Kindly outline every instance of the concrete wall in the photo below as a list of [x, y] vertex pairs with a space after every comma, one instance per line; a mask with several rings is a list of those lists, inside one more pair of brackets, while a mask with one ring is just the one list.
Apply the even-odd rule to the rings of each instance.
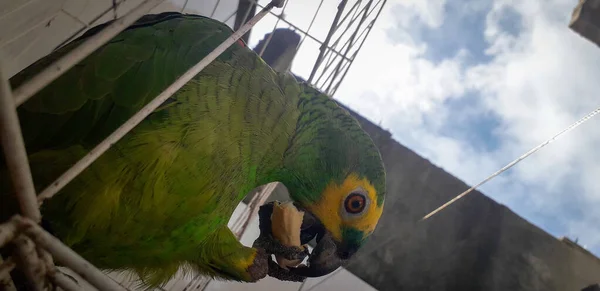
[[375, 141], [381, 152], [386, 166], [388, 195], [383, 216], [374, 237], [357, 256], [347, 269], [379, 290], [434, 290], [438, 291], [503, 290], [580, 290], [589, 285], [600, 282], [600, 260], [571, 242], [562, 242], [521, 218], [509, 209], [476, 191], [426, 221], [419, 222], [424, 215], [446, 202], [455, 195], [469, 188], [469, 186], [392, 139], [390, 134], [357, 114], [352, 112]]
[[576, 33], [594, 43], [600, 46], [600, 0], [579, 0], [578, 4], [573, 11], [571, 20], [568, 26]]

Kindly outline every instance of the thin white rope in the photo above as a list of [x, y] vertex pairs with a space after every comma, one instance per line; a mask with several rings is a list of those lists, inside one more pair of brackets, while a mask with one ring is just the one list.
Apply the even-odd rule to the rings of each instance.
[[600, 107], [599, 107], [566, 128], [549, 139], [538, 145], [516, 159], [491, 175], [479, 183], [460, 194], [449, 201], [428, 214], [423, 217], [422, 220], [425, 220], [429, 218], [474, 190], [512, 167], [521, 161], [557, 139], [557, 138], [566, 133], [574, 129], [588, 120], [599, 113], [600, 113]]

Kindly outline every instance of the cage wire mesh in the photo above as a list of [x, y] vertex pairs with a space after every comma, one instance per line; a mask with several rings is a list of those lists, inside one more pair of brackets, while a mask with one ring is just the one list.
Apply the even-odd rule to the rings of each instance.
[[[26, 276], [36, 289], [42, 290], [48, 283], [60, 286], [63, 290], [80, 290], [81, 286], [77, 285], [54, 266], [53, 257], [83, 277], [92, 285], [101, 290], [128, 290], [134, 285], [124, 286], [91, 265], [78, 255], [42, 229], [37, 223], [40, 217], [39, 204], [53, 195], [90, 164], [110, 146], [112, 137], [114, 142], [125, 134], [154, 109], [146, 107], [93, 150], [81, 161], [36, 197], [32, 182], [15, 108], [93, 51], [145, 14], [172, 11], [204, 15], [224, 22], [235, 30], [244, 29], [252, 31], [245, 34], [242, 38], [254, 48], [262, 37], [262, 47], [257, 52], [262, 56], [274, 42], [276, 29], [288, 29], [299, 35], [300, 40], [292, 51], [292, 58], [302, 59], [290, 66], [282, 67], [331, 96], [336, 92], [356, 57], [387, 0], [350, 0], [335, 1], [313, 0], [287, 0], [281, 9], [272, 10], [273, 2], [266, 0], [171, 0], [103, 0], [99, 1], [58, 1], [60, 5], [51, 6], [52, 1], [22, 1], [18, 3], [4, 4], [0, 17], [5, 20], [13, 15], [6, 13], [12, 9], [31, 9], [44, 12], [53, 17], [36, 20], [50, 26], [52, 21], [70, 21], [75, 24], [54, 34], [48, 33], [37, 37], [49, 39], [47, 50], [30, 53], [29, 47], [18, 51], [18, 40], [0, 43], [5, 57], [1, 59], [4, 72], [0, 77], [0, 113], [2, 120], [2, 145], [21, 204], [22, 215], [0, 224], [0, 247], [12, 241], [18, 246], [17, 253], [7, 258], [0, 258], [0, 287], [4, 290], [15, 290], [9, 273], [18, 265], [24, 266]], [[69, 54], [18, 88], [10, 88], [7, 80], [25, 66], [78, 37], [90, 28], [113, 19], [119, 19]], [[269, 184], [259, 189], [237, 220], [230, 226], [238, 238], [242, 236], [252, 218], [274, 189], [274, 185]], [[177, 287], [170, 281], [164, 289], [204, 290], [211, 280], [198, 276], [182, 287]], [[171, 90], [167, 89], [153, 101], [158, 107], [161, 97], [165, 99], [177, 90], [176, 82]], [[21, 36], [31, 32], [36, 26], [22, 33], [18, 24], [11, 33]], [[202, 69], [200, 64], [189, 70], [190, 78]], [[259, 12], [264, 19], [256, 23], [248, 23]], [[285, 11], [295, 11], [289, 17]], [[23, 57], [29, 60], [17, 64]]]

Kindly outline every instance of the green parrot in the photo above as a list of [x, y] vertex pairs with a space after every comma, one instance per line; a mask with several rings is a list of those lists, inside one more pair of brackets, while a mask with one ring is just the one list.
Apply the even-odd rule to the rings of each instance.
[[[242, 42], [238, 41], [119, 141], [82, 173], [42, 206], [43, 226], [94, 265], [105, 270], [131, 270], [137, 272], [145, 286], [158, 286], [167, 282], [180, 269], [220, 279], [253, 282], [270, 275], [281, 280], [298, 281], [327, 274], [338, 268], [358, 250], [375, 229], [383, 210], [385, 193], [385, 171], [379, 151], [359, 123], [329, 97], [287, 73], [277, 73]], [[186, 71], [233, 33], [224, 23], [202, 16], [168, 12], [144, 16], [27, 101], [18, 110], [36, 190], [42, 190]], [[304, 248], [284, 246], [272, 237], [270, 225], [273, 204], [262, 205], [259, 213], [260, 235], [251, 248], [242, 245], [227, 226], [234, 209], [253, 188], [278, 180], [287, 187], [295, 206], [306, 212], [300, 231], [303, 245], [316, 237], [317, 245], [310, 255]], [[103, 28], [107, 23], [93, 28], [77, 39], [24, 69], [9, 81], [14, 88]], [[2, 184], [0, 218], [4, 220], [19, 211], [3, 159], [0, 176]], [[308, 257], [308, 263], [295, 268], [283, 269], [270, 258], [272, 253], [292, 260]]]

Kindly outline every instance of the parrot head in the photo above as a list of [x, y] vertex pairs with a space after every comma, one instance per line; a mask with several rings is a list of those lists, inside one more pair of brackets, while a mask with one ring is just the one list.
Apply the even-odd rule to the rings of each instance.
[[375, 229], [383, 211], [385, 192], [385, 169], [380, 153], [370, 137], [353, 117], [332, 99], [307, 85], [304, 90], [305, 96], [300, 105], [301, 113], [297, 126], [296, 134], [284, 156], [284, 165], [285, 173], [280, 180], [287, 188], [296, 207], [305, 212], [301, 230], [301, 241], [303, 245], [315, 237], [317, 244], [309, 256], [308, 266], [290, 267], [290, 271], [303, 277], [317, 277], [325, 275], [335, 270], [351, 258], [365, 243]]
[[308, 267], [301, 267], [291, 270], [295, 274], [305, 277], [319, 277], [330, 273], [342, 265], [347, 261], [363, 246], [367, 239], [374, 231], [383, 211], [383, 203], [382, 194], [366, 177], [354, 172], [349, 174], [342, 182], [332, 181], [327, 185], [321, 194], [322, 199], [313, 204], [306, 204], [296, 203], [297, 208], [302, 209], [305, 213], [301, 230], [301, 239], [303, 243], [315, 237], [317, 244], [310, 256]]

